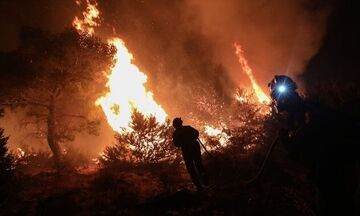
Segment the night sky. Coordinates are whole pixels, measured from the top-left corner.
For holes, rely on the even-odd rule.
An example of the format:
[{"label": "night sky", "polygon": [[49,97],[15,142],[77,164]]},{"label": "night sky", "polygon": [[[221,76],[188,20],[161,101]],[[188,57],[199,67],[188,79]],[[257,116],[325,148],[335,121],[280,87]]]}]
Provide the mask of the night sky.
[{"label": "night sky", "polygon": [[[158,12],[152,13],[148,10],[150,4],[141,7],[144,1],[134,1],[134,3],[119,1],[115,9],[111,6],[115,2],[104,2],[100,1],[100,9],[107,22],[98,32],[107,34],[114,30],[111,25],[115,26],[119,35],[127,40],[129,46],[139,60],[139,65],[147,71],[151,71],[149,86],[153,81],[153,91],[161,99],[171,97],[167,95],[162,95],[161,90],[157,89],[154,85],[158,85],[158,76],[163,73],[154,68],[165,64],[164,68],[168,71],[180,69],[174,74],[188,69],[165,67],[172,64],[169,60],[178,59],[185,54],[179,52],[171,56],[178,49],[177,45],[169,48],[170,52],[158,47],[174,46],[170,44],[178,43],[186,48],[187,44],[202,42],[196,50],[191,50],[192,55],[204,56],[205,51],[207,56],[200,60],[204,64],[208,61],[212,62],[214,68],[218,65],[224,66],[225,73],[230,75],[209,83],[215,86],[224,86],[218,88],[226,93],[225,86],[232,86],[238,82],[239,76],[233,73],[239,69],[235,58],[230,61],[228,56],[216,46],[221,46],[232,55],[229,39],[215,41],[213,38],[219,35],[211,35],[210,39],[206,34],[200,33],[192,27],[182,24],[195,22],[194,16],[200,16],[200,12],[196,15],[182,11],[184,1],[177,1],[173,4],[166,4],[162,1],[154,1],[156,8],[160,8]],[[343,82],[359,82],[359,31],[359,13],[355,6],[355,1],[326,1],[318,0],[310,4],[306,1],[293,1],[308,3],[307,14],[320,14],[326,7],[330,14],[326,18],[325,33],[319,35],[321,46],[310,51],[299,51],[299,54],[294,54],[298,62],[305,62],[304,66],[299,63],[294,63],[293,71],[288,72],[294,77],[302,74],[305,81],[308,85],[319,80],[337,80]],[[61,31],[65,28],[71,27],[71,23],[75,15],[80,15],[83,8],[78,7],[73,0],[54,0],[50,1],[42,0],[31,1],[15,0],[1,0],[0,5],[0,51],[12,51],[18,46],[18,35],[22,26],[31,26],[55,32]],[[283,58],[291,58],[286,50],[279,48],[278,54],[264,54],[264,50],[271,50],[279,46],[280,41],[269,41],[270,46],[262,41],[268,36],[260,37],[264,33],[259,31],[258,36],[253,35],[257,31],[251,32],[253,27],[245,28],[246,32],[242,31],[244,21],[239,21],[240,36],[229,37],[227,32],[223,33],[224,38],[239,39],[244,44],[250,63],[254,68],[261,85],[265,87],[269,79],[275,74],[284,72],[287,60]],[[201,66],[197,71],[191,71],[191,79],[198,79],[203,76],[202,71],[214,70],[216,74],[219,69],[205,68]],[[316,38],[303,43],[304,37],[300,35],[294,43],[300,47],[318,43]],[[277,32],[273,23],[266,24],[262,20],[267,19],[265,16],[259,20],[264,29],[268,28]],[[167,21],[165,11],[170,11],[170,13],[178,13],[179,19],[172,18]],[[129,17],[137,17],[136,10],[143,14],[143,18],[129,22]],[[309,22],[319,22],[319,18],[313,15]],[[176,31],[172,31],[174,23],[179,23]],[[154,49],[155,55],[149,58],[149,48],[150,52]],[[185,60],[180,64],[189,65],[193,63]],[[257,38],[258,42],[254,42],[246,38]],[[173,79],[179,79],[179,76],[171,75]],[[256,29],[259,22],[257,20],[254,24]],[[290,45],[283,40],[285,47]],[[199,56],[188,56],[196,59]],[[246,78],[240,76],[241,79],[246,81]],[[219,79],[215,76],[210,76],[214,79]],[[148,46],[143,53],[144,46]],[[206,8],[211,8],[206,5],[202,5]],[[125,23],[120,21],[128,19]],[[229,29],[234,29],[231,24]],[[145,26],[151,26],[150,30]],[[219,59],[219,55],[225,58]],[[309,62],[309,57],[313,56]],[[158,31],[155,35],[154,31]],[[310,31],[310,35],[314,33]]]},{"label": "night sky", "polygon": [[345,84],[350,83],[360,84],[360,57],[359,53],[360,45],[360,28],[359,21],[360,19],[358,7],[356,7],[355,1],[339,1],[335,3],[334,11],[328,20],[327,34],[323,40],[322,46],[317,54],[310,61],[305,71],[304,76],[308,83],[312,83],[321,80],[336,80]]}]

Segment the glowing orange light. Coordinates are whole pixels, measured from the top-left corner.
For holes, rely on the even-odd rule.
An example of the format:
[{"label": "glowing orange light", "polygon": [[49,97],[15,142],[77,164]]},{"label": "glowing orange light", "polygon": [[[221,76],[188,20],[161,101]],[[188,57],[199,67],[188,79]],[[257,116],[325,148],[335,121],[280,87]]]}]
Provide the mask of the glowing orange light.
[{"label": "glowing orange light", "polygon": [[147,80],[147,76],[139,70],[137,66],[132,63],[133,56],[132,55],[125,46],[124,42],[119,38],[114,38],[108,42],[116,46],[117,52],[114,57],[116,62],[112,69],[108,79],[107,87],[109,87],[109,92],[97,99],[96,104],[102,107],[103,110],[111,127],[116,131],[121,132],[122,127],[129,129],[128,125],[131,120],[131,116],[134,109],[135,109],[147,116],[152,115],[156,117],[157,121],[161,122],[165,122],[167,114],[162,108],[162,107],[155,102],[153,98],[153,94],[145,89],[144,85]]},{"label": "glowing orange light", "polygon": [[[89,0],[85,0],[87,5],[86,9],[83,13],[83,19],[79,19],[76,15],[72,23],[74,28],[80,32],[88,35],[92,35],[95,33],[94,28],[95,27],[100,25],[100,21],[99,17],[100,13],[98,9],[97,8],[97,3],[95,0],[94,3],[90,3]],[[81,5],[81,1],[77,0],[75,4]]]},{"label": "glowing orange light", "polygon": [[17,156],[20,158],[25,156],[25,151],[21,148],[17,148]]},{"label": "glowing orange light", "polygon": [[[137,66],[132,63],[133,56],[126,47],[124,42],[119,38],[113,38],[107,42],[116,47],[116,52],[114,59],[115,63],[111,68],[108,78],[107,86],[109,90],[107,93],[96,100],[95,104],[101,107],[106,116],[108,122],[112,129],[120,133],[125,129],[130,130],[129,124],[131,120],[132,113],[134,109],[140,112],[146,116],[154,115],[158,122],[165,122],[167,114],[153,99],[153,94],[149,91],[147,91],[144,85],[147,81],[147,76],[139,70]],[[99,11],[97,8],[97,2],[90,3],[90,1],[86,0],[87,7],[85,12],[83,12],[83,20],[76,17],[73,22],[73,26],[80,32],[90,36],[94,34],[94,27],[99,26]],[[79,6],[82,2],[78,0],[76,2]]]},{"label": "glowing orange light", "polygon": [[208,125],[205,125],[205,132],[208,136],[218,138],[219,142],[221,145],[223,147],[227,145],[229,141],[229,136],[221,130]]},{"label": "glowing orange light", "polygon": [[239,44],[235,43],[234,46],[236,50],[235,53],[237,55],[238,59],[239,62],[242,68],[242,69],[249,78],[251,82],[251,84],[256,96],[257,96],[259,102],[268,104],[270,103],[270,99],[263,91],[257,83],[257,82],[253,74],[252,70],[248,64],[248,63],[244,55],[244,52]]}]

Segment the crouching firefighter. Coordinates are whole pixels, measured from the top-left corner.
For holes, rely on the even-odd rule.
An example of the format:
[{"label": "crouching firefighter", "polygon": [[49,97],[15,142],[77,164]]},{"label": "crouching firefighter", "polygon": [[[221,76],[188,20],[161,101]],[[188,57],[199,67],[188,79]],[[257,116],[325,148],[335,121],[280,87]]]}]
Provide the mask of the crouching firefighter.
[{"label": "crouching firefighter", "polygon": [[176,130],[174,132],[172,136],[173,138],[173,142],[176,147],[181,147],[183,158],[188,172],[194,184],[199,192],[203,190],[203,186],[208,186],[208,180],[202,161],[201,153],[200,149],[200,145],[198,141],[199,133],[197,130],[190,126],[183,126],[183,122],[180,117],[173,120],[173,125]]}]

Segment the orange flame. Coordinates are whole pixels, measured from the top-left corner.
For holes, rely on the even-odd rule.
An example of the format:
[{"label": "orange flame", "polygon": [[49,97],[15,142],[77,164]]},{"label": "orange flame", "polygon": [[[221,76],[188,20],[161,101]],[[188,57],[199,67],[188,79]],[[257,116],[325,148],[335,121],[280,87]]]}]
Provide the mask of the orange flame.
[{"label": "orange flame", "polygon": [[205,133],[210,136],[216,136],[221,135],[222,131],[220,129],[214,128],[208,125],[205,125]]},{"label": "orange flame", "polygon": [[17,148],[17,156],[20,158],[25,156],[25,151],[21,148]]},{"label": "orange flame", "polygon": [[235,42],[234,46],[236,50],[235,52],[236,56],[237,54],[238,60],[243,70],[249,78],[251,82],[251,84],[256,96],[257,96],[259,102],[268,104],[270,103],[270,99],[263,91],[257,83],[257,82],[253,74],[252,70],[248,64],[248,63],[244,55],[244,51],[242,49],[240,44],[236,43]]},{"label": "orange flame", "polygon": [[213,127],[209,125],[205,125],[205,132],[208,136],[218,138],[219,142],[221,145],[223,147],[227,145],[229,141],[230,137],[225,133],[221,130]]},{"label": "orange flame", "polygon": [[117,52],[114,58],[116,62],[112,69],[112,71],[108,77],[107,87],[109,87],[109,92],[97,99],[96,104],[102,107],[103,110],[111,127],[116,131],[121,132],[122,127],[129,129],[128,125],[131,120],[132,111],[135,109],[147,116],[154,115],[159,122],[165,122],[167,114],[162,108],[162,107],[155,102],[153,98],[153,94],[145,89],[144,85],[147,80],[147,76],[139,70],[137,66],[132,63],[133,56],[132,55],[125,46],[124,42],[119,38],[114,38],[108,42],[116,46]]},{"label": "orange flame", "polygon": [[[112,129],[120,133],[125,129],[130,130],[129,124],[131,120],[132,113],[134,109],[147,116],[153,115],[161,123],[165,122],[167,115],[163,108],[154,101],[153,94],[149,91],[147,91],[144,85],[147,80],[147,76],[139,70],[137,66],[132,63],[133,56],[126,47],[124,42],[119,38],[113,38],[107,42],[116,47],[116,52],[114,59],[115,63],[111,68],[108,78],[107,86],[110,90],[106,94],[96,100],[95,104],[101,107],[106,116],[108,122]],[[80,33],[84,33],[91,37],[95,32],[93,28],[100,25],[99,18],[100,11],[97,8],[97,2],[92,3],[88,0],[86,0],[87,7],[85,12],[83,12],[83,18],[82,20],[77,17],[73,20],[73,25]],[[79,5],[82,3],[78,0],[75,2]]]},{"label": "orange flame", "polygon": [[[74,28],[80,32],[81,33],[89,35],[89,36],[94,34],[95,32],[94,27],[96,27],[100,25],[100,21],[99,17],[100,13],[97,7],[98,4],[95,0],[93,4],[88,0],[86,0],[86,5],[87,3],[86,9],[83,13],[83,19],[81,19],[76,16],[75,17],[72,24]],[[81,5],[81,1],[77,0],[75,4]]]}]

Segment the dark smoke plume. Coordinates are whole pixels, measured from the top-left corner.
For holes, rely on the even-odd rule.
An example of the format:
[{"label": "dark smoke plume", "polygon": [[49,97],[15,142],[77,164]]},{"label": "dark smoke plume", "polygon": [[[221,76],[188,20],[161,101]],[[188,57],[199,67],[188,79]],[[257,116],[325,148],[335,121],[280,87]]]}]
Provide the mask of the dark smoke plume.
[{"label": "dark smoke plume", "polygon": [[254,71],[255,76],[263,88],[275,74],[284,73],[295,76],[301,73],[307,62],[318,50],[325,32],[326,19],[330,11],[330,6],[319,1],[292,1],[278,0],[274,1],[252,0],[205,1],[197,0],[186,0],[168,1],[164,0],[150,1],[123,1],[108,0],[100,3],[101,9],[105,24],[102,32],[106,35],[113,33],[122,37],[135,55],[137,64],[149,75],[149,87],[155,94],[156,98],[165,108],[172,115],[191,112],[192,101],[194,93],[198,87],[206,88],[211,87],[215,89],[219,97],[226,99],[233,96],[235,87],[248,86],[248,78],[242,73],[234,53],[233,43],[237,41],[244,47],[248,60]]},{"label": "dark smoke plume", "polygon": [[[242,72],[234,54],[233,42],[239,42],[243,47],[248,61],[254,72],[255,77],[263,88],[275,74],[284,73],[294,76],[300,74],[308,61],[318,50],[325,32],[327,16],[330,12],[331,4],[318,0],[275,0],[271,1],[259,0],[205,0],[98,0],[102,26],[96,30],[97,34],[105,39],[113,36],[117,36],[123,39],[135,58],[135,62],[148,76],[147,86],[154,94],[156,101],[164,107],[171,117],[178,116],[186,116],[190,113],[197,114],[195,96],[207,89],[214,89],[216,96],[226,101],[233,96],[237,87],[248,87],[248,79]],[[0,26],[2,28],[0,50],[7,50],[16,49],[16,36],[21,26],[27,25],[57,32],[71,26],[71,21],[75,15],[79,16],[83,8],[79,8],[73,0],[55,0],[51,1],[39,0],[28,1],[12,0],[4,0],[0,2],[2,16]]]}]

